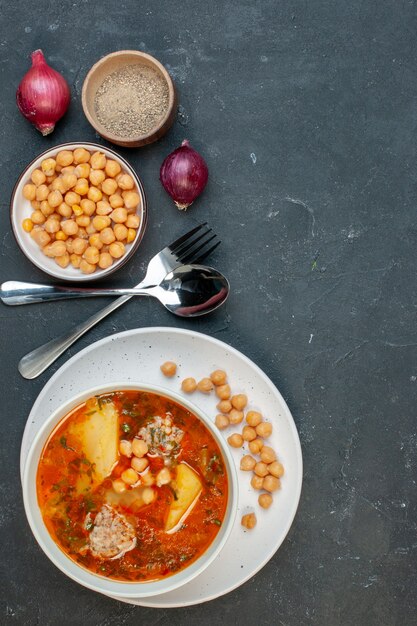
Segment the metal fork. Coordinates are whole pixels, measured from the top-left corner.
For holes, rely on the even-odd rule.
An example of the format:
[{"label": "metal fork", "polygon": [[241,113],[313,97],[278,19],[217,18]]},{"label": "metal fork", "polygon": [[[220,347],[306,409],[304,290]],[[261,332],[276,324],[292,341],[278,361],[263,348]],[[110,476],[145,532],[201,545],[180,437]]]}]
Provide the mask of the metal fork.
[{"label": "metal fork", "polygon": [[[148,265],[145,277],[136,287],[141,288],[149,287],[157,284],[171,271],[183,264],[199,264],[221,243],[213,231],[208,227],[207,223],[203,223],[186,233],[163,249],[151,259]],[[63,352],[90,329],[108,315],[128,301],[133,296],[122,296],[87,319],[63,335],[48,342],[28,353],[19,361],[18,368],[21,375],[27,379],[35,378],[48,368]]]}]

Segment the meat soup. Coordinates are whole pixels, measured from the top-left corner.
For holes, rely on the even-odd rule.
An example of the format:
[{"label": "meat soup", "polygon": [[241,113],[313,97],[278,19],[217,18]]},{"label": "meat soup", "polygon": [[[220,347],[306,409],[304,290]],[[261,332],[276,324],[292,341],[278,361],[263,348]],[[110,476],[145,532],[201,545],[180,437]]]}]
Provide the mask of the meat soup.
[{"label": "meat soup", "polygon": [[62,419],[45,444],[38,466],[37,479],[37,496],[44,522],[51,536],[63,552],[77,563],[94,573],[116,580],[134,582],[159,580],[187,567],[205,552],[217,535],[225,516],[228,497],[227,473],[219,446],[208,429],[192,412],[166,397],[143,391],[118,391],[93,397],[74,409]]}]

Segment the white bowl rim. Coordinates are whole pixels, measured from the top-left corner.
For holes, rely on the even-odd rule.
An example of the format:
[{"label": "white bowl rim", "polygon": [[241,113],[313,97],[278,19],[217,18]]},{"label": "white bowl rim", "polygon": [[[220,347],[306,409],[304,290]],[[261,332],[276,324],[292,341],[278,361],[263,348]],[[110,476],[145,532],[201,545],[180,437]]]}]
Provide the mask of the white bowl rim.
[{"label": "white bowl rim", "polygon": [[[58,144],[38,154],[23,170],[17,179],[12,192],[10,202],[10,221],[16,242],[23,253],[35,266],[48,275],[68,282],[87,282],[104,278],[117,271],[129,261],[141,242],[147,227],[148,215],[147,199],[142,180],[133,167],[127,160],[110,147],[93,142],[86,141],[76,142],[77,141]],[[80,147],[95,148],[99,151],[110,153],[114,159],[119,161],[134,179],[141,197],[141,211],[142,217],[140,226],[137,231],[136,237],[123,257],[115,261],[108,269],[97,269],[93,274],[84,274],[80,273],[75,276],[68,276],[65,269],[58,266],[49,268],[35,257],[24,243],[20,224],[16,217],[17,191],[24,179],[28,176],[30,171],[40,159],[47,158],[64,149],[74,150]]]},{"label": "white bowl rim", "polygon": [[[149,597],[172,591],[194,579],[214,561],[227,541],[234,524],[238,507],[238,480],[235,462],[227,445],[214,423],[201,409],[188,399],[181,396],[176,392],[157,385],[132,381],[105,384],[93,387],[73,396],[55,410],[39,429],[30,447],[24,470],[22,483],[24,507],[28,522],[33,534],[39,545],[49,559],[65,574],[73,580],[90,589],[101,593],[117,595],[122,598],[134,598]],[[229,497],[225,520],[220,530],[206,551],[191,565],[168,577],[154,582],[124,582],[99,576],[79,565],[64,553],[54,541],[45,527],[39,507],[33,512],[30,500],[30,489],[34,488],[34,497],[37,505],[36,486],[36,473],[40,455],[47,440],[55,427],[70,410],[92,395],[110,392],[118,390],[130,390],[147,391],[168,397],[191,411],[206,425],[221,449],[228,473],[229,485]],[[49,540],[50,546],[45,545],[37,524],[42,526]],[[38,455],[37,449],[41,442],[42,444]]]}]

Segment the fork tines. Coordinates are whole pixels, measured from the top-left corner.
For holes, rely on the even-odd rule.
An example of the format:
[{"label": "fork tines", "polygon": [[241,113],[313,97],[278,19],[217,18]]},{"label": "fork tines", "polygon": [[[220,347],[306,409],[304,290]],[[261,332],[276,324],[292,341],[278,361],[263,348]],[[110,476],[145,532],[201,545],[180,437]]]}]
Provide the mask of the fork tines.
[{"label": "fork tines", "polygon": [[169,246],[171,252],[177,256],[183,264],[188,264],[192,263],[197,264],[206,258],[221,243],[218,239],[216,234],[209,228],[205,222],[190,231],[178,239]]}]

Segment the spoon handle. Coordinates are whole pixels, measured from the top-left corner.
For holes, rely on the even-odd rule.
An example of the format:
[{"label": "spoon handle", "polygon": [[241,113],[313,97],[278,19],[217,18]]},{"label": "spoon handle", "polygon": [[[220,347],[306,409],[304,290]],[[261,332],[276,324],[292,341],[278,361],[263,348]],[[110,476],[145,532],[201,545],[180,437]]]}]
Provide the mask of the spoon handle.
[{"label": "spoon handle", "polygon": [[63,335],[50,341],[25,355],[20,361],[18,365],[18,369],[20,373],[24,378],[29,379],[35,378],[51,365],[61,354],[79,338],[96,324],[113,311],[128,301],[132,296],[122,296],[87,319]]},{"label": "spoon handle", "polygon": [[18,305],[47,302],[58,300],[89,297],[94,296],[120,296],[149,295],[147,289],[140,286],[130,289],[123,288],[119,289],[102,289],[82,288],[48,285],[28,282],[12,281],[7,281],[0,286],[0,299],[7,305]]}]

